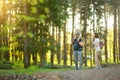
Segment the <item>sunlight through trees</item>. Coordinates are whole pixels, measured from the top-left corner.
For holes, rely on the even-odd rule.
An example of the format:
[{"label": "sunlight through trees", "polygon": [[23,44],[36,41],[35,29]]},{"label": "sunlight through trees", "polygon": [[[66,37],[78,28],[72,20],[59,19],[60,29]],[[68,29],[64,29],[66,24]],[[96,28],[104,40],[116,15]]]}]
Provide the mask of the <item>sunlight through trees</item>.
[{"label": "sunlight through trees", "polygon": [[[21,64],[23,68],[27,68],[32,65],[37,65],[41,66],[48,65],[53,66],[57,65],[70,66],[74,66],[73,56],[73,52],[71,44],[72,39],[76,29],[79,29],[82,34],[82,39],[84,43],[83,52],[84,65],[82,66],[90,66],[90,67],[94,66],[94,49],[92,43],[93,40],[92,35],[94,32],[98,32],[100,36],[100,40],[104,43],[104,47],[101,52],[101,58],[102,64],[111,63],[119,63],[120,61],[120,0],[0,0],[0,69],[2,64],[4,64],[13,66],[16,62],[21,63],[15,67],[20,67]],[[10,64],[6,64],[7,61]]]}]

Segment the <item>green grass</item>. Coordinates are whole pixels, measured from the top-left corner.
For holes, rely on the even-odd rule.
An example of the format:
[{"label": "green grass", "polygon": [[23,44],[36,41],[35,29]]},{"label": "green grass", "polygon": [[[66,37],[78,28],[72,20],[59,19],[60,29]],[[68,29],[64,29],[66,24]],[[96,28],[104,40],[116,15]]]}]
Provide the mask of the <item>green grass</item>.
[{"label": "green grass", "polygon": [[[73,67],[62,67],[64,66],[54,68],[48,67],[42,67],[32,66],[27,69],[22,68],[12,69],[0,69],[0,75],[4,75],[2,76],[7,75],[15,75],[28,74],[41,73],[54,72],[59,72],[72,71],[76,69]],[[91,68],[86,68],[88,67],[84,68],[86,67],[82,68],[82,70],[87,70]]]},{"label": "green grass", "polygon": [[0,69],[0,75],[9,75],[22,74],[32,74],[40,72],[60,72],[72,70],[74,69],[70,68],[60,68],[56,69],[44,68],[39,68],[35,66],[32,66],[27,69],[21,68],[23,69]]}]

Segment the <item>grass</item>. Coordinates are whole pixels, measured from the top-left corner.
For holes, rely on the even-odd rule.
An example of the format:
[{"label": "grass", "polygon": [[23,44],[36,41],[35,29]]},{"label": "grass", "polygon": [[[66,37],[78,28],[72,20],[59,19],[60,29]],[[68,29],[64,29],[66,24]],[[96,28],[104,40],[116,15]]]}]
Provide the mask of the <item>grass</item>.
[{"label": "grass", "polygon": [[[63,72],[75,70],[75,69],[73,66],[71,67],[56,66],[55,68],[47,67],[49,66],[45,67],[32,66],[26,69],[24,68],[10,69],[0,69],[0,75],[4,76],[5,75],[22,75],[20,74],[24,75],[22,74],[28,74],[41,73],[54,72]],[[91,68],[85,67],[83,67],[82,70],[87,70]]]},{"label": "grass", "polygon": [[[71,71],[75,71],[75,67],[74,66],[70,67],[56,66],[53,68],[52,68],[49,66],[40,67],[36,66],[32,66],[26,69],[24,68],[20,68],[8,69],[0,69],[0,76],[11,75],[22,75],[26,74],[29,75],[30,74],[31,75],[35,73],[41,73],[54,72],[62,72]],[[93,68],[87,67],[84,66],[82,69],[83,70],[89,70]]]},{"label": "grass", "polygon": [[70,68],[60,68],[56,69],[44,68],[39,68],[35,66],[32,66],[27,69],[22,68],[20,69],[0,69],[0,75],[14,75],[19,74],[17,75],[26,74],[31,74],[45,72],[60,72],[72,70],[74,69]]},{"label": "grass", "polygon": [[[75,68],[73,65],[72,67],[68,66],[67,67],[61,66],[57,66],[59,65],[51,67],[51,65],[49,64],[44,65],[46,66],[41,67],[35,66],[31,66],[28,68],[27,69],[23,68],[23,64],[21,63],[15,63],[14,67],[12,68],[14,69],[0,69],[0,76],[3,75],[3,76],[6,75],[15,75],[28,74],[41,73],[54,72],[62,72],[75,70]],[[88,70],[92,68],[88,67],[85,67],[84,64],[82,70]],[[103,61],[102,65],[104,63]],[[22,68],[17,68],[20,67]]]}]

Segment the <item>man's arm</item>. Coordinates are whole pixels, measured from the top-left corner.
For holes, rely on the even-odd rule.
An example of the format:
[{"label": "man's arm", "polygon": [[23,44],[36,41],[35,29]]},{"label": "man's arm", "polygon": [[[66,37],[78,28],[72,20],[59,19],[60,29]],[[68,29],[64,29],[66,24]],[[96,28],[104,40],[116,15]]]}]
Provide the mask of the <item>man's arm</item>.
[{"label": "man's arm", "polygon": [[83,47],[83,43],[81,39],[79,40],[79,44],[82,48]]},{"label": "man's arm", "polygon": [[73,45],[76,38],[76,36],[75,34],[72,40],[71,45]]},{"label": "man's arm", "polygon": [[75,40],[76,39],[73,39],[71,44],[73,45]]}]

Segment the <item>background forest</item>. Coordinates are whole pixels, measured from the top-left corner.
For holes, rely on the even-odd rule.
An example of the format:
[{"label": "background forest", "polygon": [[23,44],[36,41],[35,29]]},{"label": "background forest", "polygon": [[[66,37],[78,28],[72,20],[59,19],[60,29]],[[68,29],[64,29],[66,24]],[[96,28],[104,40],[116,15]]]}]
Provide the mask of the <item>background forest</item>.
[{"label": "background forest", "polygon": [[54,65],[61,66],[73,66],[74,64],[73,59],[73,55],[71,43],[73,36],[75,32],[75,29],[79,29],[82,34],[82,38],[84,43],[83,53],[84,61],[84,66],[86,66],[90,67],[94,66],[94,51],[92,43],[93,39],[92,36],[93,32],[98,32],[100,36],[100,41],[104,42],[104,46],[102,50],[101,56],[101,60],[103,64],[114,63],[119,63],[120,61],[120,7],[120,0],[0,0],[0,68],[13,68],[22,67],[27,68],[32,65],[36,65],[43,66],[48,64],[51,66],[56,66]]}]

